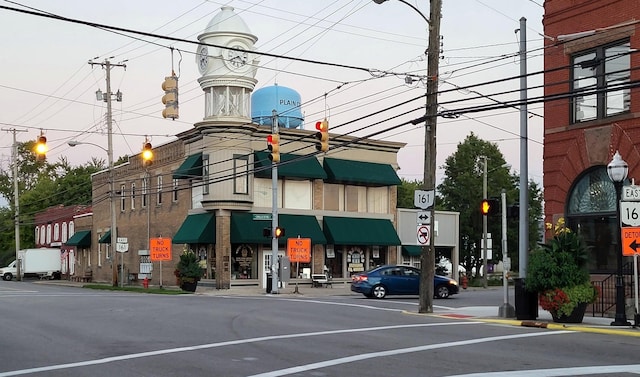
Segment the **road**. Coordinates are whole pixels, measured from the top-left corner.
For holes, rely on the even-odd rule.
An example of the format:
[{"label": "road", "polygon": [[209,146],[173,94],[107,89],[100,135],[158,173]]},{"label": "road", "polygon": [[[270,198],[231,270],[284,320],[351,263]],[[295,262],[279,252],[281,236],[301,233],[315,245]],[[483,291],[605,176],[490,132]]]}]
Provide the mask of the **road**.
[{"label": "road", "polygon": [[[265,377],[286,376],[512,376],[535,375],[561,376],[590,375],[622,376],[640,372],[640,365],[637,360],[638,338],[619,336],[500,325],[474,320],[417,314],[417,297],[393,297],[383,300],[370,300],[354,294],[314,297],[256,295],[251,297],[215,295],[189,295],[171,296],[99,291],[26,282],[0,282],[0,312],[2,323],[0,377],[21,375],[42,376],[255,376]],[[483,301],[500,302],[502,292],[498,290],[465,292],[450,299],[435,302],[441,310],[458,306],[474,306]],[[542,374],[541,369],[553,369]]]}]

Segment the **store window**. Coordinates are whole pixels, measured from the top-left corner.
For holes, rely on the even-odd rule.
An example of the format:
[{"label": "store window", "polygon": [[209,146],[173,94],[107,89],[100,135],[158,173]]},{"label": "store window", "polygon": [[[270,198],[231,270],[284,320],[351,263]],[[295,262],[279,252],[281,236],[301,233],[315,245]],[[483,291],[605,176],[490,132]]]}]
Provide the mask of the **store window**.
[{"label": "store window", "polygon": [[232,254],[232,279],[257,279],[257,254],[249,244],[241,244],[234,247]]},{"label": "store window", "polygon": [[624,41],[598,47],[575,55],[572,59],[572,90],[574,95],[572,99],[572,119],[574,123],[600,119],[630,111],[630,90],[628,86],[630,79],[630,41]]}]

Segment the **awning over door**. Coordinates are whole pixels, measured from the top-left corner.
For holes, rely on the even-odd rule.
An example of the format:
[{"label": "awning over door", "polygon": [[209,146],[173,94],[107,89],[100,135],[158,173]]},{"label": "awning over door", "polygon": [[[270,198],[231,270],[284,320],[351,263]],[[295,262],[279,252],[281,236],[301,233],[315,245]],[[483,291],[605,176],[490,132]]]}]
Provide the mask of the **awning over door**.
[{"label": "awning over door", "polygon": [[[280,153],[281,161],[278,165],[278,177],[300,178],[313,179],[327,179],[327,174],[318,161],[314,156],[310,156]],[[254,152],[254,173],[257,178],[271,178],[271,169],[272,163],[269,159],[269,153],[265,152]]]},{"label": "awning over door", "polygon": [[85,248],[91,245],[91,230],[85,230],[83,231],[79,231],[75,232],[73,236],[66,241],[65,245],[70,246],[74,246],[81,247]]},{"label": "awning over door", "polygon": [[[270,219],[264,219],[269,217],[269,214],[258,214],[242,212],[233,212],[231,218],[231,243],[269,244],[272,238],[263,236],[263,232],[264,228],[271,228],[272,223]],[[315,216],[280,214],[278,219],[280,227],[285,229],[285,236],[278,239],[280,245],[286,244],[287,238],[297,238],[298,234],[302,238],[311,238],[312,244],[327,244],[326,239]]]},{"label": "awning over door", "polygon": [[420,256],[422,247],[421,246],[413,245],[402,245],[402,253],[411,256]]},{"label": "awning over door", "polygon": [[343,217],[334,217],[324,216],[324,232],[330,244],[339,245],[400,245],[401,242],[390,220],[384,219],[359,218]]},{"label": "awning over door", "polygon": [[103,234],[102,236],[99,240],[98,242],[102,244],[110,244],[111,242],[111,232],[110,230]]},{"label": "awning over door", "polygon": [[187,179],[200,178],[202,177],[203,165],[202,153],[198,153],[188,156],[176,171],[173,172],[173,179]]},{"label": "awning over door", "polygon": [[216,236],[216,227],[215,214],[207,212],[205,213],[191,214],[186,217],[183,223],[174,236],[172,240],[172,244],[215,244]]},{"label": "awning over door", "polygon": [[393,167],[389,164],[385,164],[330,158],[324,158],[323,162],[325,170],[328,176],[328,181],[352,184],[375,185],[379,186],[396,185],[400,185],[401,181]]}]

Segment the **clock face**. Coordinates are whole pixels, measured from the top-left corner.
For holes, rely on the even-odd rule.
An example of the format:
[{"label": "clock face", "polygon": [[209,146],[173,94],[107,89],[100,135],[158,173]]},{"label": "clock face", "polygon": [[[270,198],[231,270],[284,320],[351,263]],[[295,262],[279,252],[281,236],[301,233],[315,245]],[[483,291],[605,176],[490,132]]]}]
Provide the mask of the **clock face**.
[{"label": "clock face", "polygon": [[203,46],[199,48],[197,56],[198,66],[200,73],[204,73],[206,70],[208,66],[208,61],[209,59],[207,46]]},{"label": "clock face", "polygon": [[238,45],[233,47],[228,52],[228,62],[232,68],[240,68],[246,65],[248,61],[248,53],[244,47]]}]

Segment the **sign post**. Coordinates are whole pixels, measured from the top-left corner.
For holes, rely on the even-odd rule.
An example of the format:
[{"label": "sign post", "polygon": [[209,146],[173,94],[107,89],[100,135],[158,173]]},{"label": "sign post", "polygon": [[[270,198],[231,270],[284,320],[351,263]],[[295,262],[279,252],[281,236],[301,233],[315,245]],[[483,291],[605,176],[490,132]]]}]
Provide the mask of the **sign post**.
[{"label": "sign post", "polygon": [[[288,238],[287,243],[287,255],[291,262],[296,262],[296,277],[299,277],[299,262],[308,263],[311,261],[311,238],[302,238],[301,239],[299,235],[298,238]],[[294,293],[299,293],[297,279],[296,282]]]},{"label": "sign post", "polygon": [[634,326],[638,326],[640,323],[638,281],[638,275],[637,258],[640,247],[640,186],[634,185],[623,186],[620,204],[620,223],[622,251],[623,256],[633,256],[634,273],[634,297],[635,305]]},{"label": "sign post", "polygon": [[162,261],[172,261],[172,251],[171,247],[172,243],[170,238],[163,238],[150,238],[150,259],[152,262],[156,261],[160,261],[160,287],[164,286],[163,285],[162,268]]}]

